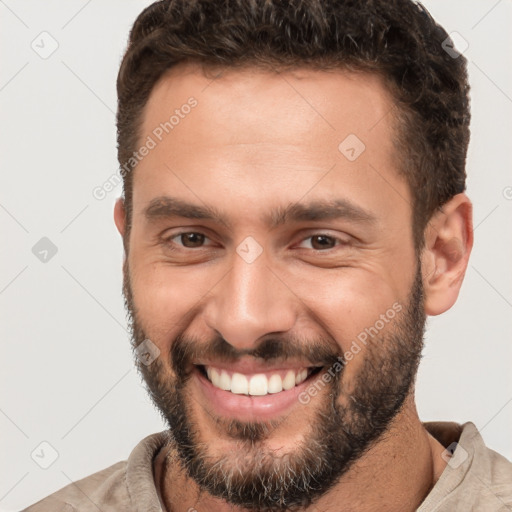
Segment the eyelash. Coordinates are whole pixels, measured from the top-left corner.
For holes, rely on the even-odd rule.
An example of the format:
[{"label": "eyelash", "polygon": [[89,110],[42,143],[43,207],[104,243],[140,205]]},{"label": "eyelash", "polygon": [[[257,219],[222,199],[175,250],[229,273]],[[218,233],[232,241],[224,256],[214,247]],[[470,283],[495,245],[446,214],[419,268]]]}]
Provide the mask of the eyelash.
[{"label": "eyelash", "polygon": [[[325,237],[331,239],[335,241],[335,246],[331,248],[323,249],[315,249],[311,248],[311,250],[321,252],[325,252],[330,249],[333,249],[338,246],[344,246],[348,245],[348,242],[338,237],[333,236],[322,232],[318,232],[301,239],[300,244],[307,240],[316,237]],[[199,232],[191,231],[183,231],[168,237],[164,238],[163,241],[166,245],[172,245],[176,243],[171,241],[173,240],[187,234],[196,234],[203,235],[206,240],[211,240],[208,236],[203,233]],[[180,248],[176,250],[196,250],[205,248],[205,246],[201,246],[196,248],[188,248],[181,244],[177,244]]]}]

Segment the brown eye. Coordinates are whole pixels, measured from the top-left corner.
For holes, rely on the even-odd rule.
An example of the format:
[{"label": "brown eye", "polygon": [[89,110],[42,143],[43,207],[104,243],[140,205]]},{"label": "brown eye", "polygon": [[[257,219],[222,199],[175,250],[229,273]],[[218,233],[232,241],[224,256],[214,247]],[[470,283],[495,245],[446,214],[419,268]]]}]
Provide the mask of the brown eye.
[{"label": "brown eye", "polygon": [[205,235],[198,233],[191,232],[189,233],[183,233],[179,235],[181,243],[185,247],[190,248],[201,247],[206,239]]},{"label": "brown eye", "polygon": [[311,241],[311,245],[313,249],[317,250],[328,249],[335,247],[337,241],[332,237],[324,235],[316,235],[311,237],[310,236]]},{"label": "brown eye", "polygon": [[327,252],[332,249],[341,249],[349,245],[348,241],[342,238],[336,236],[332,236],[328,234],[319,232],[321,233],[311,235],[305,238],[300,242],[299,247],[305,249],[310,249],[316,251],[322,251]]}]

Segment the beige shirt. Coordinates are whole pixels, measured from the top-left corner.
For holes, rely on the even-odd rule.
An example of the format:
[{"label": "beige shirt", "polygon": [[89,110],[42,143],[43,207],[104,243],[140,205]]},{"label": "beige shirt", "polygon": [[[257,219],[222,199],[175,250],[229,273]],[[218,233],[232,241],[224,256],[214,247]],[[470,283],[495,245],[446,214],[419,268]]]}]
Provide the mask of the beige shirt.
[{"label": "beige shirt", "polygon": [[[512,512],[512,463],[502,456],[486,447],[481,436],[473,423],[469,422],[462,425],[446,422],[423,423],[425,427],[447,450],[445,454],[448,463],[440,478],[416,512]],[[145,437],[132,451],[127,461],[122,461],[67,486],[24,510],[23,512],[109,512],[113,511],[140,512],[162,512],[153,476],[153,461],[166,439],[165,431]]]}]

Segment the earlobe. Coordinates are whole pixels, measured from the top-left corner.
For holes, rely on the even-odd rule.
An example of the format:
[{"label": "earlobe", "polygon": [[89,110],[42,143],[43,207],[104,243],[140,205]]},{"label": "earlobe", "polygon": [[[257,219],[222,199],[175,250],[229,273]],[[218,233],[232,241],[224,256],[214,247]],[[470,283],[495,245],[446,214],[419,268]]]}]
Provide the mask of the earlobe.
[{"label": "earlobe", "polygon": [[123,198],[118,198],[115,204],[114,213],[114,220],[117,228],[122,237],[124,238],[126,223],[125,211],[124,202]]},{"label": "earlobe", "polygon": [[464,277],[473,244],[472,205],[466,194],[462,193],[455,196],[443,206],[441,211],[435,213],[427,226],[425,233],[425,246],[421,256],[425,299],[425,314],[432,316],[440,314],[452,307],[458,296]]}]

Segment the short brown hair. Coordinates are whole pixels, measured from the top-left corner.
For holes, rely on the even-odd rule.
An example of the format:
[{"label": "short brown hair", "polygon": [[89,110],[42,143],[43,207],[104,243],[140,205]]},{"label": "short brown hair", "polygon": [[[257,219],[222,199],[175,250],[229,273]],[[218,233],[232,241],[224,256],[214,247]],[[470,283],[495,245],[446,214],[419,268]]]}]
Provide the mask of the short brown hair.
[{"label": "short brown hair", "polygon": [[[453,196],[465,190],[465,164],[469,135],[469,90],[466,58],[443,49],[451,42],[445,30],[437,24],[421,4],[407,0],[162,0],[147,7],[137,18],[130,33],[129,43],[120,68],[117,81],[118,102],[117,121],[118,158],[123,170],[138,146],[144,107],[155,84],[165,71],[179,63],[194,62],[213,67],[270,66],[276,70],[305,67],[320,69],[337,68],[381,74],[391,91],[397,106],[395,118],[398,122],[394,140],[401,159],[398,171],[406,177],[413,199],[413,230],[416,250],[423,248],[423,232],[431,215]],[[131,222],[133,172],[123,172],[124,194],[128,233]]]}]

